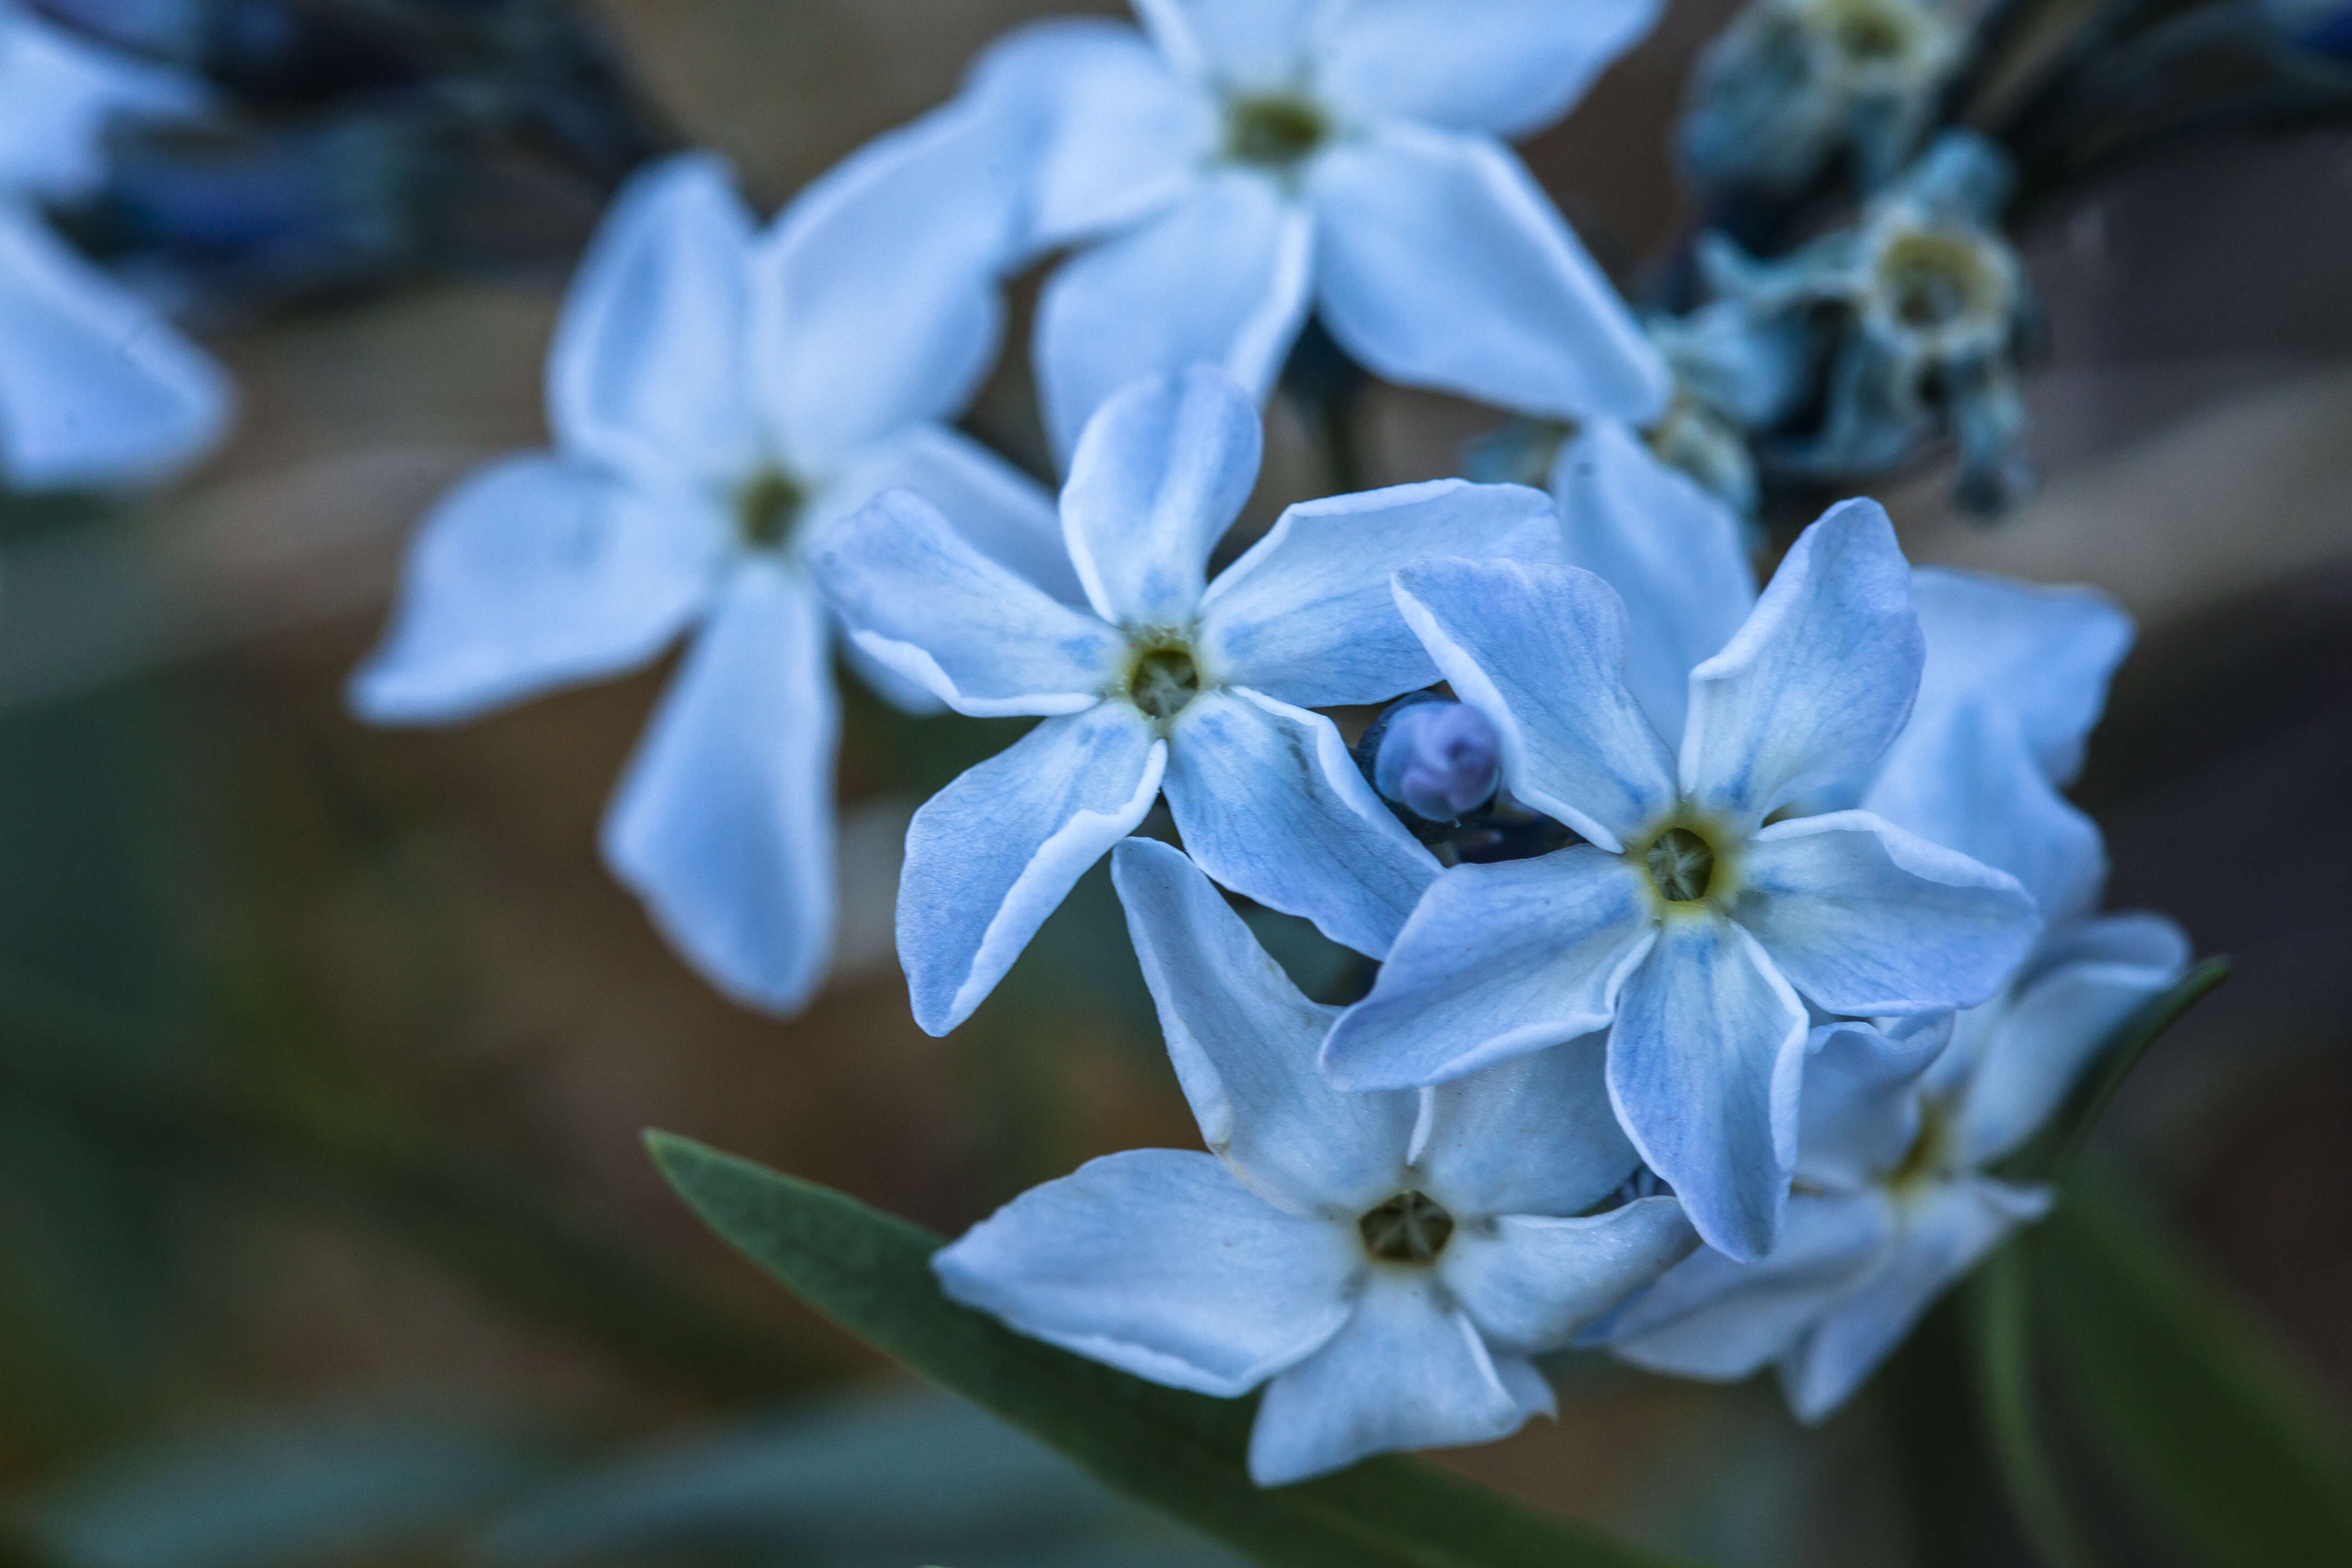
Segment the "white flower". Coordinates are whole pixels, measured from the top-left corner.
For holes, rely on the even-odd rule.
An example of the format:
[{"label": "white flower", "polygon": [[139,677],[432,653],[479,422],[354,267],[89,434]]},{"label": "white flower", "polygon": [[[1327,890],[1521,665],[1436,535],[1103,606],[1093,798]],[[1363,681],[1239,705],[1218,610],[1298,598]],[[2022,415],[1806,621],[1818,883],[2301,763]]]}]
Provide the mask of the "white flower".
[{"label": "white flower", "polygon": [[1307,708],[1378,702],[1433,681],[1436,670],[1395,611],[1388,574],[1433,549],[1486,556],[1518,546],[1549,549],[1551,508],[1535,491],[1446,480],[1300,504],[1211,584],[1204,563],[1254,487],[1262,438],[1254,401],[1214,370],[1139,382],[1102,406],[1079,444],[1061,501],[1063,533],[1088,608],[1061,604],[973,551],[930,505],[888,495],[824,538],[816,557],[820,577],[859,649],[965,714],[1047,716],[1012,748],[966,773],[919,810],[909,831],[898,900],[898,943],[919,1023],[936,1034],[955,1027],[985,998],[1080,874],[1141,820],[1163,790],[1190,853],[1219,882],[1274,908],[1311,917],[1334,941],[1382,954],[1438,865],[1373,794],[1330,720]]},{"label": "white flower", "polygon": [[43,220],[39,204],[86,194],[103,178],[103,131],[117,116],[172,117],[194,112],[203,99],[194,84],[152,66],[109,55],[38,21],[12,0],[0,0],[0,485],[26,489],[133,484],[166,477],[211,448],[226,430],[233,397],[226,375],[149,305],[68,247]]},{"label": "white flower", "polygon": [[2012,878],[1859,810],[1790,815],[1808,795],[1868,776],[1911,712],[1923,654],[1906,568],[1881,508],[1848,501],[1805,531],[1731,639],[1687,675],[1678,760],[1628,683],[1625,603],[1601,579],[1575,568],[1431,561],[1398,573],[1398,603],[1459,696],[1483,710],[1503,734],[1506,783],[1515,796],[1591,841],[1534,861],[1453,868],[1433,885],[1397,939],[1370,996],[1339,1020],[1324,1052],[1336,1082],[1362,1089],[1438,1082],[1499,1061],[1609,1030],[1609,1091],[1633,1145],[1678,1194],[1710,1245],[1746,1259],[1771,1249],[1795,1157],[1797,1092],[1809,1019],[1800,995],[1833,1015],[1918,1015],[1982,1001],[2010,975],[2039,930],[2032,900]]},{"label": "white flower", "polygon": [[378,723],[445,722],[648,663],[683,632],[694,642],[614,799],[603,832],[606,862],[646,903],[663,931],[721,988],[743,1001],[782,1011],[803,1006],[824,977],[834,925],[832,787],[836,724],[825,612],[800,559],[805,541],[886,486],[909,486],[952,509],[979,548],[1075,597],[1045,495],[945,423],[990,362],[998,331],[995,285],[1012,206],[991,174],[1003,162],[992,120],[955,108],[871,144],[804,193],[761,235],[716,158],[688,153],[643,172],[621,195],[573,283],[551,355],[547,390],[556,450],[507,457],[465,483],[430,517],[409,558],[402,601],[384,643],[352,680],[352,706]]},{"label": "white flower", "polygon": [[1362,1094],[1336,1092],[1318,1074],[1315,1053],[1333,1012],[1300,996],[1201,873],[1170,846],[1136,839],[1118,846],[1113,871],[1181,1082],[1213,1156],[1160,1149],[1115,1154],[1024,1196],[934,1257],[947,1293],[1033,1335],[1153,1381],[1225,1397],[1266,1385],[1251,1437],[1249,1469],[1264,1486],[1305,1479],[1383,1449],[1456,1445],[1498,1438],[1555,1404],[1532,1354],[1555,1347],[1691,1250],[1694,1239],[1673,1198],[1643,1196],[1609,1208],[1639,1164],[1607,1112],[1597,1050],[1552,1051],[1433,1091]]},{"label": "white flower", "polygon": [[1066,454],[1098,403],[1138,376],[1214,363],[1262,399],[1312,308],[1347,350],[1380,375],[1537,413],[1649,418],[1665,402],[1664,371],[1607,281],[1499,137],[1526,134],[1562,115],[1603,68],[1653,25],[1655,0],[1138,0],[1147,34],[1099,21],[1049,23],[1012,36],[981,62],[979,82],[1038,108],[1032,240],[1037,249],[1082,247],[1045,285],[1033,350],[1049,427]]}]

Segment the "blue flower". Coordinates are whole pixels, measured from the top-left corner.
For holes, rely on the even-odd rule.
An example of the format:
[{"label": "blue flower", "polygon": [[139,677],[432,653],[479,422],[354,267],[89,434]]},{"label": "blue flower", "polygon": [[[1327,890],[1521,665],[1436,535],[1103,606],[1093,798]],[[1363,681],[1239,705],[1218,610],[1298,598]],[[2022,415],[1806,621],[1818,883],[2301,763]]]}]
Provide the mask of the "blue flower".
[{"label": "blue flower", "polygon": [[1506,782],[1514,796],[1591,841],[1534,861],[1451,869],[1432,886],[1396,940],[1373,991],[1336,1026],[1323,1058],[1337,1083],[1363,1090],[1430,1083],[1607,1029],[1610,1096],[1645,1162],[1675,1188],[1710,1246],[1750,1260],[1772,1249],[1796,1154],[1798,1085],[1810,1019],[1801,997],[1831,1014],[1868,1017],[1930,1013],[1982,1001],[2011,974],[2039,930],[2032,899],[2013,878],[1859,810],[1794,815],[1807,798],[1868,777],[1911,713],[1924,654],[1908,573],[1882,509],[1863,500],[1838,506],[1803,534],[1727,643],[1687,674],[1678,760],[1631,681],[1664,704],[1666,682],[1628,665],[1625,601],[1601,578],[1575,567],[1427,562],[1397,574],[1398,604],[1459,696],[1484,711],[1503,735]]},{"label": "blue flower", "polygon": [[1555,1403],[1531,1356],[1567,1339],[1689,1252],[1694,1237],[1672,1197],[1623,1197],[1639,1162],[1608,1113],[1597,1050],[1551,1051],[1431,1092],[1345,1094],[1318,1073],[1315,1054],[1334,1011],[1302,998],[1202,874],[1170,846],[1137,839],[1118,846],[1113,872],[1181,1083],[1213,1155],[1159,1149],[1114,1154],[1023,1196],[934,1257],[946,1292],[1030,1334],[1156,1382],[1230,1398],[1265,1385],[1252,1432],[1248,1467],[1262,1486],[1306,1479],[1384,1449],[1468,1444],[1503,1437]]},{"label": "blue flower", "polygon": [[547,390],[556,447],[493,463],[445,499],[415,542],[391,632],[351,685],[356,711],[379,723],[442,723],[648,663],[682,632],[693,643],[614,800],[602,837],[607,864],[642,897],[666,935],[724,990],[745,1002],[785,1012],[803,1005],[824,977],[835,921],[832,785],[836,722],[824,610],[801,559],[806,540],[887,486],[911,486],[952,509],[978,549],[1075,596],[1047,497],[1013,469],[946,426],[992,357],[997,331],[994,272],[1004,263],[1012,204],[991,177],[1003,159],[994,121],[955,108],[872,144],[812,187],[761,235],[715,157],[684,154],[642,172],[617,200],[572,287],[551,354]]},{"label": "blue flower", "polygon": [[1253,400],[1215,371],[1139,382],[1102,406],[1079,444],[1061,500],[1062,529],[1087,607],[1065,604],[977,553],[929,504],[889,494],[823,539],[815,560],[826,591],[864,653],[964,713],[1045,716],[1011,749],[967,772],[919,810],[909,831],[898,907],[898,946],[919,1023],[935,1034],[953,1029],[987,996],[1083,871],[1139,823],[1163,789],[1190,853],[1220,883],[1274,908],[1310,917],[1332,939],[1374,956],[1384,952],[1438,864],[1373,795],[1332,722],[1307,708],[1378,702],[1437,678],[1429,657],[1399,616],[1387,582],[1393,569],[1437,549],[1475,555],[1549,547],[1554,526],[1546,498],[1525,488],[1444,480],[1300,504],[1211,584],[1205,560],[1248,497],[1258,473],[1262,435]]},{"label": "blue flower", "polygon": [[88,194],[104,176],[104,131],[118,117],[176,118],[196,112],[204,99],[195,84],[156,67],[104,53],[36,19],[11,0],[0,0],[0,485],[27,489],[134,484],[165,478],[209,451],[226,430],[234,397],[226,375],[147,303],[68,247],[44,222],[40,204]]},{"label": "blue flower", "polygon": [[1267,392],[1311,307],[1348,352],[1380,375],[1542,414],[1651,417],[1666,399],[1665,372],[1607,280],[1500,138],[1527,133],[1557,119],[1655,19],[1655,0],[1489,0],[1467,9],[1449,0],[1137,0],[1147,32],[1092,20],[1050,23],[1013,35],[981,62],[976,89],[1036,106],[1032,241],[1038,251],[1080,246],[1045,287],[1034,350],[1048,424],[1066,454],[1097,405],[1136,377],[1201,362],[1219,365],[1257,396]]}]

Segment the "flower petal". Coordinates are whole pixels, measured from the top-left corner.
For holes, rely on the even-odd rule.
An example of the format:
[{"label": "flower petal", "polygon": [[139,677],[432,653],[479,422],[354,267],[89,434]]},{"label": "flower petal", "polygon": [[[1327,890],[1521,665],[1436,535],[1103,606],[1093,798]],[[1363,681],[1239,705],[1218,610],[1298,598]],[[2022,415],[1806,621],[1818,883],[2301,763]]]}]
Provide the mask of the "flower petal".
[{"label": "flower petal", "polygon": [[1759,939],[1788,978],[1812,1001],[1830,1012],[1855,1016],[1911,1014],[1972,1006],[1991,995],[2024,958],[2042,927],[2032,898],[2012,877],[1910,834],[1860,810],[1790,820],[1765,829],[1749,840],[1736,917]]},{"label": "flower petal", "polygon": [[1910,598],[1910,575],[1883,508],[1870,500],[1853,500],[1833,507],[1801,534],[1731,643],[1691,674],[1688,726],[1683,738],[1680,774],[1685,792],[1725,813],[1758,821],[1801,793],[1864,776],[1904,727],[1917,685],[1924,648]]},{"label": "flower petal", "polygon": [[1671,1185],[1708,1245],[1745,1261],[1769,1252],[1779,1230],[1795,1157],[1807,1018],[1801,1004],[1753,938],[1728,920],[1703,918],[1671,921],[1645,961],[1626,983],[1609,1045],[1608,1084],[1619,1118],[1648,1165]]},{"label": "flower petal", "polygon": [[1944,568],[1920,567],[1914,571],[1914,594],[1927,651],[1913,725],[1888,757],[1891,766],[1916,733],[1932,732],[1947,707],[1985,700],[2014,716],[2046,778],[2063,786],[2081,767],[2084,741],[2104,710],[2109,679],[2133,642],[2131,619],[2095,589],[2045,587]]},{"label": "flower petal", "polygon": [[437,505],[409,549],[399,602],[385,639],[352,680],[348,698],[358,716],[375,723],[437,723],[465,718],[539,691],[616,673],[647,662],[698,613],[714,592],[719,559],[718,523],[679,516],[692,502],[662,503],[608,474],[540,453],[509,457],[470,476]]},{"label": "flower petal", "polygon": [[1171,731],[1166,790],[1171,813],[1190,855],[1215,881],[1271,908],[1307,918],[1334,941],[1376,957],[1384,954],[1441,867],[1372,793],[1331,720],[1240,687],[1198,696],[1180,713]]},{"label": "flower petal", "polygon": [[1238,87],[1285,87],[1295,83],[1308,59],[1316,19],[1328,5],[1328,0],[1136,0],[1136,10],[1171,64],[1188,76]]},{"label": "flower petal", "polygon": [[1128,839],[1113,849],[1113,874],[1145,980],[1150,988],[1177,1074],[1208,1145],[1254,1190],[1290,1212],[1335,1214],[1351,1219],[1398,1191],[1419,1105],[1412,1092],[1351,1094],[1331,1088],[1318,1070],[1317,1054],[1337,1009],[1318,1006],[1302,996],[1203,873],[1178,849],[1151,840]]},{"label": "flower petal", "polygon": [[548,363],[548,409],[559,446],[569,455],[613,465],[646,482],[731,480],[757,460],[761,442],[750,399],[745,355],[753,224],[724,159],[691,152],[650,165],[630,179],[607,212],[567,294]]},{"label": "flower petal", "polygon": [[1255,401],[1265,396],[1307,314],[1314,228],[1308,213],[1262,177],[1228,172],[1211,175],[1170,209],[1064,263],[1044,287],[1032,352],[1046,423],[1057,453],[1072,453],[1092,413],[1117,392],[1141,378],[1205,363],[1222,369]]},{"label": "flower petal", "polygon": [[105,181],[108,130],[116,120],[175,119],[201,111],[206,89],[195,79],[121,51],[91,47],[64,29],[45,24],[26,5],[0,5],[0,190],[58,201],[94,192]]},{"label": "flower petal", "polygon": [[1580,1218],[1506,1214],[1494,1219],[1491,1228],[1460,1228],[1436,1265],[1439,1277],[1494,1346],[1533,1352],[1561,1348],[1587,1325],[1653,1281],[1692,1252],[1698,1241],[1678,1202],[1670,1197],[1640,1198],[1607,1212]]},{"label": "flower petal", "polygon": [[1098,703],[1124,653],[1124,639],[1094,617],[1060,602],[982,554],[930,503],[908,489],[887,490],[824,534],[809,553],[813,570],[856,646],[875,661],[963,713],[983,716],[1076,714]]},{"label": "flower petal", "polygon": [[1471,16],[1454,0],[1356,0],[1326,26],[1318,87],[1356,115],[1422,120],[1515,139],[1555,121],[1582,97],[1591,81],[1653,27],[1661,8],[1658,0],[1589,0],[1570,5],[1553,0],[1486,0]]},{"label": "flower petal", "polygon": [[1347,1323],[1315,1354],[1275,1378],[1265,1391],[1252,1433],[1248,1461],[1251,1477],[1261,1486],[1284,1485],[1329,1472],[1383,1450],[1478,1444],[1507,1435],[1523,1424],[1528,1414],[1501,1378],[1474,1323],[1448,1301],[1430,1271],[1374,1270]]},{"label": "flower petal", "polygon": [[1631,430],[1617,422],[1594,422],[1561,449],[1550,479],[1562,520],[1565,563],[1590,570],[1615,589],[1626,605],[1629,630],[1625,682],[1661,737],[1683,735],[1691,669],[1721,650],[1747,618],[1757,599],[1756,582],[1738,517],[1720,500],[1654,456]]},{"label": "flower petal", "polygon": [[812,584],[772,562],[752,562],[739,570],[668,689],[614,800],[602,832],[604,857],[617,877],[639,895],[667,938],[726,993],[749,1005],[788,1014],[804,1006],[822,982],[832,947],[835,910],[832,784],[839,715],[830,671],[828,625]]},{"label": "flower petal", "polygon": [[1610,1023],[1627,974],[1650,948],[1654,925],[1643,883],[1620,858],[1580,845],[1537,860],[1451,868],[1436,880],[1408,919],[1367,998],[1343,1013],[1323,1048],[1323,1067],[1335,1083],[1349,1089],[1394,1088],[1445,1082],[1504,1061],[1588,1035]]},{"label": "flower petal", "polygon": [[886,489],[909,489],[935,507],[979,552],[1066,603],[1083,604],[1083,592],[1068,557],[1054,497],[1029,476],[971,438],[945,424],[918,424],[856,453],[835,475],[830,485],[813,501],[804,528],[810,541],[822,540],[832,523],[854,512]]},{"label": "flower petal", "polygon": [[1272,529],[1212,583],[1201,604],[1202,652],[1224,679],[1309,708],[1374,703],[1434,682],[1438,674],[1426,652],[1400,615],[1389,582],[1394,570],[1433,555],[1485,559],[1519,552],[1546,558],[1556,549],[1556,520],[1546,497],[1521,486],[1445,479],[1301,503],[1288,507]]},{"label": "flower petal", "polygon": [[226,433],[235,396],[226,374],[148,304],[66,246],[31,212],[0,203],[0,482],[23,490],[133,485],[165,479],[210,450]]},{"label": "flower petal", "polygon": [[1167,749],[1129,706],[1106,703],[1084,713],[1047,719],[1000,755],[966,771],[917,811],[908,831],[897,913],[898,945],[916,1019],[928,1033],[942,1035],[962,1021],[989,994],[1079,876],[1140,821],[1158,796]]},{"label": "flower petal", "polygon": [[950,1298],[999,1318],[1018,1331],[1157,1383],[1220,1396],[1234,1397],[1318,1351],[1349,1321],[1344,1287],[1361,1253],[1338,1226],[1287,1215],[1245,1189],[1214,1158],[1198,1154],[1146,1148],[1110,1155],[1023,1195],[933,1256],[932,1268]]},{"label": "flower petal", "polygon": [[1671,391],[1670,373],[1607,279],[1517,160],[1486,138],[1392,123],[1335,147],[1316,163],[1308,179],[1318,219],[1317,306],[1335,339],[1386,380],[1452,392],[1524,412],[1562,417],[1612,416],[1643,423],[1662,410]]},{"label": "flower petal", "polygon": [[1841,1020],[1811,1030],[1801,1087],[1796,1177],[1802,1184],[1828,1190],[1856,1191],[1897,1167],[1916,1141],[1921,1124],[1919,1082],[1949,1045],[1953,1030],[1952,1014],[1945,1013],[1888,1021],[1884,1027],[1865,1020]]},{"label": "flower petal", "polygon": [[1554,817],[1604,848],[1614,850],[1669,807],[1675,796],[1670,757],[1622,680],[1627,630],[1623,602],[1601,579],[1573,567],[1444,560],[1418,563],[1397,573],[1394,591],[1400,610],[1460,699],[1485,713],[1503,740],[1506,783],[1520,800]]},{"label": "flower petal", "polygon": [[1525,1214],[1564,1216],[1582,1214],[1611,1195],[1634,1173],[1640,1160],[1617,1122],[1604,1086],[1605,1034],[1596,1032],[1559,1046],[1514,1058],[1424,1091],[1425,1113],[1412,1156],[1424,1191],[1452,1211],[1468,1215]]}]

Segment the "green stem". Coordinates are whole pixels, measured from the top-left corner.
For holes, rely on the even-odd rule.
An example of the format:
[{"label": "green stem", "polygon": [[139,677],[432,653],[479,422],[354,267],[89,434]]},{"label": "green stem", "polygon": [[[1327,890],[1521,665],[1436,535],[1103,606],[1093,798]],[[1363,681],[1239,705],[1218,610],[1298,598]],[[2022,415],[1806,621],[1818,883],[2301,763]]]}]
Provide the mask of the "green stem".
[{"label": "green stem", "polygon": [[1995,1468],[2013,1513],[2046,1568],[2097,1568],[2098,1562],[2058,1487],[2035,1413],[2027,1280],[2022,1251],[2012,1241],[1987,1260],[1969,1287],[1967,1305],[1979,1406]]}]

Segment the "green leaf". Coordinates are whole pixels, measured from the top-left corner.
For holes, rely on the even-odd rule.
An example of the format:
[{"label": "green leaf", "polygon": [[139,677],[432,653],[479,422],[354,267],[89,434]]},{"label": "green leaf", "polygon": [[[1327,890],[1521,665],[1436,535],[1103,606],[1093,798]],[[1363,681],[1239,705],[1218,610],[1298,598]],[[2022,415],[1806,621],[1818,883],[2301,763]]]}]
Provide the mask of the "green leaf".
[{"label": "green leaf", "polygon": [[2321,1563],[2352,1563],[2352,1449],[2339,1416],[2312,1393],[2318,1381],[2221,1286],[2094,1182],[2076,1182],[2027,1244],[2059,1382],[2096,1457],[2195,1561],[2220,1568],[2304,1568]]},{"label": "green leaf", "polygon": [[676,1136],[649,1134],[649,1150],[673,1186],[713,1228],[824,1314],[931,1379],[1041,1437],[1102,1480],[1276,1568],[1668,1568],[1667,1561],[1412,1461],[1381,1458],[1301,1486],[1263,1490],[1249,1480],[1243,1464],[1253,1406],[1160,1387],[1019,1335],[941,1295],[929,1267],[940,1239],[841,1195]]},{"label": "green leaf", "polygon": [[2099,1561],[2085,1542],[2059,1486],[2056,1472],[2042,1440],[2034,1385],[2029,1291],[2024,1257],[2014,1240],[1986,1260],[1969,1283],[1965,1300],[1979,1413],[1992,1458],[2012,1512],[2048,1568],[2089,1568]]}]

